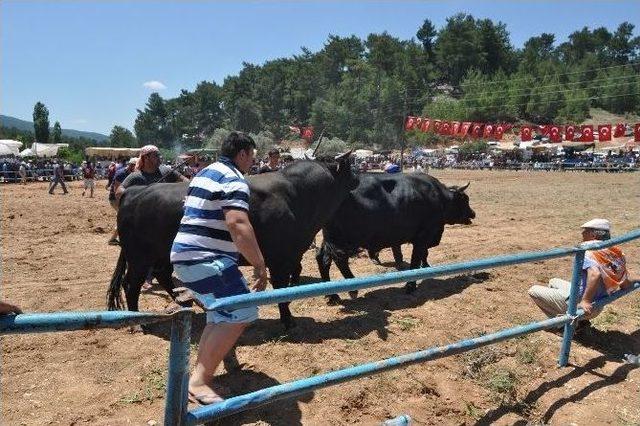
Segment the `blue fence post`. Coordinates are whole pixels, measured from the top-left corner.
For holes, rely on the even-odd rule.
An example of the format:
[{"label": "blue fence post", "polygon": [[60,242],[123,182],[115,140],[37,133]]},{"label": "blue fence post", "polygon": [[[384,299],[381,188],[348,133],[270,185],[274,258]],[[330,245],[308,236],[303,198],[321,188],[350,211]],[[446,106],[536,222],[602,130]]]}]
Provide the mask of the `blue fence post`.
[{"label": "blue fence post", "polygon": [[[574,261],[571,287],[568,305],[567,315],[574,317],[577,311],[577,303],[578,291],[582,277],[582,269],[585,253],[584,249],[576,253]],[[571,343],[575,328],[575,321],[570,322],[565,324],[564,329],[563,341],[559,358],[558,364],[561,368],[567,366],[571,345]]]},{"label": "blue fence post", "polygon": [[188,308],[175,313],[172,321],[168,376],[166,388],[166,400],[164,422],[165,426],[179,426],[184,425],[188,407],[188,377],[191,327],[192,317],[192,311]]}]

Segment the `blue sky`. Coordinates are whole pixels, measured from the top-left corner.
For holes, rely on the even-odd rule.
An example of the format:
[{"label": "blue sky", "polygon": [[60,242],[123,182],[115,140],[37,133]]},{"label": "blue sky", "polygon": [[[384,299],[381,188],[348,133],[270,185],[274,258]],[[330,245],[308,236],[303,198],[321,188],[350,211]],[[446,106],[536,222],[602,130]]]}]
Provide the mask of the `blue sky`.
[{"label": "blue sky", "polygon": [[488,18],[506,23],[514,45],[519,48],[530,37],[545,32],[555,33],[557,41],[563,42],[570,33],[585,26],[592,28],[604,26],[613,31],[622,22],[640,23],[640,5],[634,1],[564,1],[542,2],[498,1],[348,2],[274,1],[252,2],[89,1],[85,2],[21,1],[3,0],[0,4],[0,113],[31,121],[34,103],[42,100],[49,109],[51,122],[60,121],[63,127],[108,133],[115,124],[132,129],[137,108],[143,108],[147,98],[157,84],[144,82],[160,82],[164,87],[158,92],[165,98],[177,96],[181,89],[193,90],[198,82],[206,80],[221,84],[226,76],[236,74],[245,62],[260,64],[267,60],[299,53],[302,45],[314,51],[321,49],[329,34],[345,36],[353,34],[363,38],[370,33],[386,31],[402,39],[412,38],[425,18],[429,18],[439,29],[447,18],[458,12],[467,12],[478,18]]}]

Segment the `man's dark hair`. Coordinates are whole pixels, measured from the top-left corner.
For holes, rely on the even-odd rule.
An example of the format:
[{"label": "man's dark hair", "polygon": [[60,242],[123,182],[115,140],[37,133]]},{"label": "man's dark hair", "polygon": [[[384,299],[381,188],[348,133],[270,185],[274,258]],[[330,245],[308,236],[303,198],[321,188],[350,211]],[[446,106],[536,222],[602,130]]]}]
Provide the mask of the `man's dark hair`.
[{"label": "man's dark hair", "polygon": [[253,139],[248,135],[242,132],[236,132],[232,132],[226,137],[221,146],[220,153],[223,156],[233,159],[240,151],[245,150],[245,151],[256,148],[256,145]]}]

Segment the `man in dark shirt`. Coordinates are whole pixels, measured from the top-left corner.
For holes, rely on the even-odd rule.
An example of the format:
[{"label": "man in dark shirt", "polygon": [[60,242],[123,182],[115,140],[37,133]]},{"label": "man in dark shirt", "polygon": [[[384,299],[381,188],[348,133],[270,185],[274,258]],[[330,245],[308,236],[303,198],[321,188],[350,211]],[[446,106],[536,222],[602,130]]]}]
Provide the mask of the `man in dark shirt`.
[{"label": "man in dark shirt", "polygon": [[280,158],[280,154],[277,148],[272,148],[268,153],[268,163],[262,166],[259,171],[259,174],[272,172],[276,171],[280,169],[280,163],[279,165]]},{"label": "man in dark shirt", "polygon": [[133,173],[129,174],[115,192],[117,203],[126,189],[131,186],[146,186],[161,180],[166,183],[173,183],[182,181],[189,182],[189,179],[185,177],[170,167],[161,164],[160,153],[158,148],[154,145],[147,145],[141,148],[139,158],[137,164],[136,169]]},{"label": "man in dark shirt", "polygon": [[[134,172],[137,163],[138,157],[132,157],[125,168],[122,168],[115,173],[112,184],[110,185],[109,200],[111,206],[117,211],[118,209],[115,192],[122,183],[130,174]],[[116,226],[113,231],[111,237],[108,242],[108,244],[113,245],[119,245],[118,236],[118,231]]]},{"label": "man in dark shirt", "polygon": [[58,184],[60,184],[63,190],[63,195],[68,193],[65,183],[64,178],[64,172],[63,165],[58,162],[54,162],[53,169],[53,179],[50,186],[49,190],[49,194],[53,194],[55,189]]}]

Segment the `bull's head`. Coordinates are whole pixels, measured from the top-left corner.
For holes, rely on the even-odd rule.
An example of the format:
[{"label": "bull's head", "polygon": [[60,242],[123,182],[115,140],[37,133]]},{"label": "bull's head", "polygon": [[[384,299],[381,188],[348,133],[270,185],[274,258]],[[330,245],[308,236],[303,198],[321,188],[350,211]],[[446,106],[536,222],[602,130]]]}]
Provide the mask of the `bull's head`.
[{"label": "bull's head", "polygon": [[471,224],[473,219],[475,218],[475,213],[471,208],[469,202],[469,198],[465,191],[469,186],[470,182],[467,185],[460,187],[455,186],[449,187],[450,197],[445,213],[445,220],[447,224]]}]

